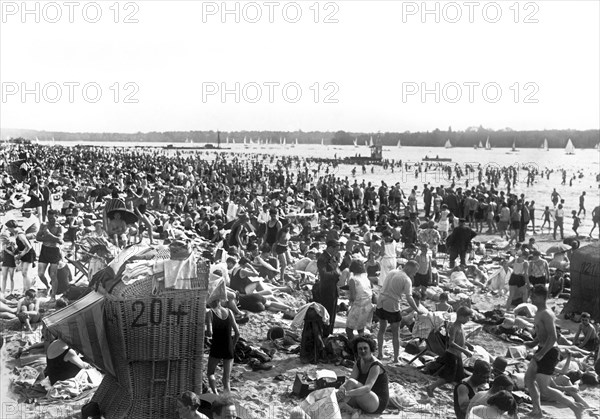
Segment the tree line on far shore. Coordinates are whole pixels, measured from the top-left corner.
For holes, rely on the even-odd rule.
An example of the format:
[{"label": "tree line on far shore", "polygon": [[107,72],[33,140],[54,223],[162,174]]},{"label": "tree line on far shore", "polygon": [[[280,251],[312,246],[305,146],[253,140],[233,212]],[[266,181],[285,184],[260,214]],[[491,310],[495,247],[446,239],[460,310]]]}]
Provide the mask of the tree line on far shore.
[{"label": "tree line on far shore", "polygon": [[547,138],[549,148],[564,148],[570,138],[576,148],[595,148],[600,141],[600,130],[558,130],[516,131],[509,128],[496,131],[479,127],[473,127],[463,131],[453,131],[450,126],[446,131],[438,130],[422,132],[396,132],[358,133],[342,131],[332,132],[314,131],[310,132],[298,131],[293,132],[273,131],[245,131],[229,132],[207,131],[181,131],[137,133],[133,134],[117,133],[74,133],[3,129],[2,137],[21,137],[35,142],[36,138],[44,142],[54,140],[59,141],[88,142],[122,142],[207,143],[226,145],[227,141],[239,144],[246,138],[247,142],[264,143],[268,139],[271,144],[280,144],[284,138],[288,145],[294,143],[305,144],[352,145],[356,142],[360,146],[372,143],[387,146],[397,146],[399,140],[403,146],[443,147],[448,139],[454,147],[473,147],[480,144],[485,145],[488,137],[492,148],[508,148],[515,144],[517,148],[540,148]]}]

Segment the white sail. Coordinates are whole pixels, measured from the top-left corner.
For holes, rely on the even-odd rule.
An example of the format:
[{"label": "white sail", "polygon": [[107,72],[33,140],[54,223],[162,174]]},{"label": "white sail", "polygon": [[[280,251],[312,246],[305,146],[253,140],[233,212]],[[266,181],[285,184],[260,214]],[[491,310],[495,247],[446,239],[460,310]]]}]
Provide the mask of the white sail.
[{"label": "white sail", "polygon": [[452,147],[451,143],[449,139],[448,138],[445,144],[445,148],[452,148]]},{"label": "white sail", "polygon": [[321,143],[322,147],[324,144],[324,140],[322,137]]},{"label": "white sail", "polygon": [[353,141],[354,147],[356,148],[358,147],[357,143],[357,139],[356,137]]},{"label": "white sail", "polygon": [[244,145],[248,144],[247,143],[247,139],[248,138],[244,137],[243,142]]},{"label": "white sail", "polygon": [[373,141],[372,137],[370,137],[369,146],[372,147],[373,147]]},{"label": "white sail", "polygon": [[368,142],[369,141],[365,140],[365,146],[369,147],[368,146]]},{"label": "white sail", "polygon": [[226,137],[226,144],[229,144],[229,137]]},{"label": "white sail", "polygon": [[486,142],[486,144],[485,149],[487,150],[491,150],[491,145],[489,140],[489,136],[488,135]]},{"label": "white sail", "polygon": [[401,140],[399,139],[397,144],[397,148],[401,148]]},{"label": "white sail", "polygon": [[232,144],[233,144],[237,143],[235,142],[235,138],[232,139]]},{"label": "white sail", "polygon": [[549,149],[549,147],[547,139],[544,139],[543,148],[544,150],[548,151]]},{"label": "white sail", "polygon": [[479,148],[483,148],[482,142],[480,140],[478,146]]},{"label": "white sail", "polygon": [[565,148],[565,153],[569,155],[571,155],[575,154],[575,148],[570,138],[568,140],[567,144]]},{"label": "white sail", "polygon": [[298,145],[298,140],[299,139],[295,138],[295,145]]},{"label": "white sail", "polygon": [[516,140],[513,140],[512,151],[516,151]]}]

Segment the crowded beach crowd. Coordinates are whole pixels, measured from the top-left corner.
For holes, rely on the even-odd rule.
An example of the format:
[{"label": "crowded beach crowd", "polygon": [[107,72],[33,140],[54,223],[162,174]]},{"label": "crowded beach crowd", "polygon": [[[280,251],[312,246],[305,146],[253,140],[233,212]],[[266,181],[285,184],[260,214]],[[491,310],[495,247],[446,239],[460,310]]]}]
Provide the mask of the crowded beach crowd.
[{"label": "crowded beach crowd", "polygon": [[[50,300],[62,305],[59,274],[67,259],[73,259],[79,243],[89,238],[102,239],[113,252],[135,243],[191,242],[211,264],[211,281],[225,280],[226,293],[213,292],[208,300],[207,333],[213,337],[206,374],[213,394],[220,392],[214,373],[223,360],[222,398],[213,405],[212,417],[224,417],[236,408],[229,393],[233,354],[243,324],[249,320],[244,306],[283,312],[291,320],[298,312],[277,295],[296,291],[302,282],[313,284],[312,297],[329,320],[322,337],[333,334],[341,286],[351,301],[345,328],[356,359],[350,378],[336,391],[340,407],[351,412],[381,413],[387,408],[389,383],[385,362],[398,363],[400,347],[399,330],[411,313],[423,313],[428,288],[439,284],[438,271],[463,272],[473,286],[506,296],[501,305],[508,311],[517,304],[531,301],[538,311],[526,327],[536,334],[529,346],[538,348],[529,363],[525,383],[533,404],[532,417],[542,417],[540,396],[566,404],[579,419],[587,406],[573,388],[552,378],[562,354],[558,348],[554,314],[546,305],[547,296],[561,293],[569,263],[566,251],[555,252],[551,261],[546,260],[528,229],[535,234],[538,222],[552,230],[554,239],[562,241],[570,209],[555,189],[541,207],[511,192],[520,175],[513,166],[486,168],[435,163],[409,167],[400,162],[384,162],[383,170],[420,172],[434,166],[447,174],[448,185],[405,188],[400,184],[378,184],[335,176],[330,166],[297,157],[133,148],[39,146],[22,144],[3,147],[0,163],[3,212],[16,213],[2,225],[2,294],[0,316],[6,319],[18,318],[29,331],[40,318],[36,278],[47,288]],[[456,320],[448,326],[449,345],[442,358],[438,379],[426,388],[427,395],[433,398],[436,388],[453,382],[456,417],[502,417],[516,414],[517,403],[510,392],[513,382],[486,362],[476,361],[471,375],[465,374],[461,356],[471,357],[473,348],[466,340],[462,326],[472,319],[473,310],[463,305],[456,310]],[[507,253],[499,269],[489,272],[474,264],[476,252],[486,245],[473,242],[479,232],[495,236]],[[598,334],[587,313],[582,314],[582,329],[568,345],[589,356],[580,362],[583,370],[598,357]],[[600,221],[600,207],[587,208],[583,191],[577,207],[570,212],[574,234],[579,234],[580,214],[590,211],[593,223],[590,238]],[[179,415],[184,418],[198,417],[199,396],[187,391],[179,401]],[[386,360],[383,349],[388,323],[391,327],[393,358]],[[452,311],[446,292],[436,296],[435,311]],[[527,185],[533,184],[538,176],[549,177],[553,170],[527,170]],[[18,265],[23,277],[23,294],[14,288],[14,273]],[[379,322],[376,340],[366,333],[375,317]],[[64,362],[85,368],[87,364],[74,355]],[[477,393],[478,388],[489,382],[492,371],[495,376],[488,391]],[[103,257],[97,257],[98,266],[90,267],[90,279],[102,266]],[[460,180],[470,174],[478,181],[473,185]],[[562,171],[562,184],[566,184],[567,172]],[[403,311],[401,301],[407,301],[409,309]]]}]

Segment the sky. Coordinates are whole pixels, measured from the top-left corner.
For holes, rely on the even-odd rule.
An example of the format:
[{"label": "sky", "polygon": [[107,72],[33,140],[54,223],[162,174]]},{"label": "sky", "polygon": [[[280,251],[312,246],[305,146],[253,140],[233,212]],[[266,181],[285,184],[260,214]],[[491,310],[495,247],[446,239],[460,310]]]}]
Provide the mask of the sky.
[{"label": "sky", "polygon": [[600,1],[459,1],[455,2],[419,1],[258,1],[254,2],[220,1],[86,1],[26,2],[1,0],[0,5],[0,127],[73,132],[134,132],[207,130],[234,131],[240,130],[385,132],[456,130],[480,125],[497,130],[509,127],[516,130],[600,128]]}]

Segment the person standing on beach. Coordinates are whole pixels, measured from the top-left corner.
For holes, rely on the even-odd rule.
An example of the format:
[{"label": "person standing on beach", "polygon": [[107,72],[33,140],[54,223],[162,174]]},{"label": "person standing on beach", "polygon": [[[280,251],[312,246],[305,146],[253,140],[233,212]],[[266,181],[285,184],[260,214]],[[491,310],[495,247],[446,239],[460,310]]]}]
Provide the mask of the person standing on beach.
[{"label": "person standing on beach", "polygon": [[543,413],[541,407],[541,393],[548,400],[561,403],[568,406],[574,413],[577,419],[581,419],[584,406],[566,397],[556,389],[549,386],[555,368],[559,361],[560,350],[557,345],[557,339],[555,319],[554,313],[546,305],[548,291],[544,285],[538,284],[533,289],[531,298],[533,303],[537,308],[537,312],[534,318],[535,339],[531,342],[527,342],[526,346],[531,347],[538,346],[525,374],[525,384],[532,400],[533,408],[529,416],[535,418],[543,418]]},{"label": "person standing on beach", "polygon": [[317,263],[319,274],[319,280],[313,288],[313,297],[314,301],[324,306],[330,316],[330,322],[328,326],[323,328],[323,337],[327,337],[332,333],[335,326],[335,319],[337,311],[338,291],[337,284],[341,274],[339,267],[339,249],[340,243],[336,240],[327,240],[327,247],[318,258]]},{"label": "person standing on beach", "polygon": [[[63,242],[63,227],[56,221],[57,210],[48,210],[48,223],[42,224],[38,233],[35,239],[42,242],[39,258],[38,269],[38,275],[40,279],[50,290],[50,295],[51,299],[55,299],[58,284],[57,277],[58,264],[62,258],[60,246]],[[49,267],[50,285],[49,285],[45,275],[47,267]]]},{"label": "person standing on beach", "polygon": [[384,335],[389,321],[391,325],[392,331],[392,342],[394,354],[393,362],[397,364],[399,355],[399,327],[402,317],[401,312],[400,301],[403,294],[409,306],[419,313],[420,311],[412,296],[412,282],[415,275],[419,268],[419,264],[414,261],[408,261],[402,270],[396,269],[389,272],[384,280],[378,299],[375,313],[380,320],[377,340],[378,342],[378,358],[383,359],[383,349]]},{"label": "person standing on beach", "polygon": [[455,228],[446,241],[449,253],[450,268],[454,268],[456,258],[460,256],[460,265],[466,265],[466,253],[471,245],[471,241],[477,234],[470,228],[465,225],[466,220],[462,218],[459,221],[459,226]]}]

